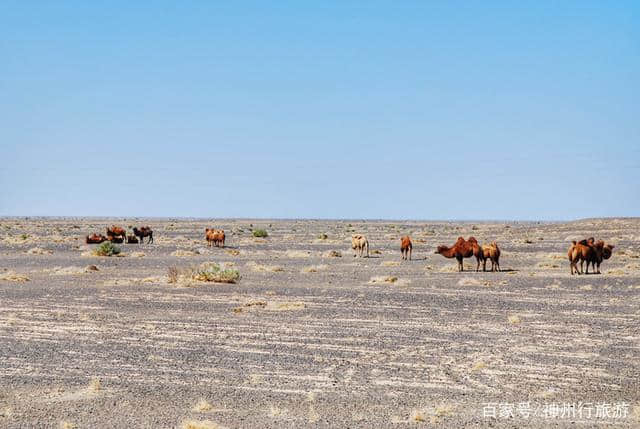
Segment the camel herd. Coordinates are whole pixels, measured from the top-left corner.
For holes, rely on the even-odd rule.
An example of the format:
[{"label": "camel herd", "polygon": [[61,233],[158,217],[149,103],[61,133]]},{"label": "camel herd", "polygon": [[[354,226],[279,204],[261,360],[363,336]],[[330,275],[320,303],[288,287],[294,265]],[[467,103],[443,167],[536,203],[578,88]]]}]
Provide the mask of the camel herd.
[{"label": "camel herd", "polygon": [[[480,265],[482,262],[482,270],[486,271],[487,260],[491,262],[490,272],[500,271],[500,257],[501,251],[496,241],[480,245],[475,237],[470,237],[466,240],[462,237],[458,237],[457,241],[452,246],[438,245],[435,253],[448,258],[455,258],[458,263],[458,271],[464,271],[463,258],[476,257],[476,271],[480,271]],[[576,274],[588,274],[590,264],[594,274],[600,274],[600,266],[603,260],[611,258],[614,245],[607,244],[602,240],[597,241],[593,237],[578,241],[573,241],[568,251],[571,275]],[[90,244],[108,241],[116,243],[143,243],[144,238],[148,236],[148,244],[153,243],[153,232],[149,226],[136,227],[132,228],[133,234],[128,235],[126,229],[114,225],[106,228],[107,235],[93,234],[86,236],[86,243]],[[351,238],[352,248],[355,252],[354,257],[369,257],[369,242],[366,236],[361,234],[354,234]],[[225,230],[205,228],[205,236],[208,246],[225,247]],[[409,236],[402,236],[400,246],[402,260],[411,260],[413,245]],[[586,261],[586,270],[582,270]],[[580,261],[580,267],[576,266]]]},{"label": "camel herd", "polygon": [[144,243],[144,238],[148,236],[148,242],[149,244],[153,243],[153,232],[150,227],[144,226],[140,228],[135,227],[132,229],[133,233],[128,235],[126,229],[114,225],[106,228],[107,236],[95,233],[86,236],[85,240],[87,244],[95,244],[107,241],[114,243],[121,243],[125,242],[129,244],[133,244]]},{"label": "camel herd", "polygon": [[[579,241],[580,242],[573,241],[568,251],[568,258],[570,262],[570,268],[572,276],[574,273],[583,274],[583,265],[586,260],[586,269],[585,273],[589,274],[589,265],[591,264],[593,268],[592,271],[600,275],[600,265],[604,259],[609,259],[612,255],[612,251],[615,246],[610,244],[607,244],[602,240],[595,241],[593,237],[590,238]],[[580,270],[577,269],[577,261],[580,261]]]}]

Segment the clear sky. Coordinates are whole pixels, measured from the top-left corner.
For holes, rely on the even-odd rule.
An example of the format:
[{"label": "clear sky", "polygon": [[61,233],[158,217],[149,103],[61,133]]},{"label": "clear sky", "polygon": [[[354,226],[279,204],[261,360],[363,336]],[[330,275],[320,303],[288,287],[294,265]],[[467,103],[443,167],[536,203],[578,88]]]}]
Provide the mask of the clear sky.
[{"label": "clear sky", "polygon": [[598,216],[640,216],[640,4],[636,1],[547,1],[516,2],[466,1],[178,2],[4,1],[0,5],[0,215],[263,217],[430,219],[528,219],[559,220]]}]

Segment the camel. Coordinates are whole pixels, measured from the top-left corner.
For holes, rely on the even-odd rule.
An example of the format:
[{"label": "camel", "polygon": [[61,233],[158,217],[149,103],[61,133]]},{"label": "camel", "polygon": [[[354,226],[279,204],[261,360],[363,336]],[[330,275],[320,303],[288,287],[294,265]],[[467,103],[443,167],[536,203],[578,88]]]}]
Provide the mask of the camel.
[{"label": "camel", "polygon": [[352,235],[352,249],[356,251],[356,254],[354,254],[354,257],[358,256],[363,257],[364,252],[366,248],[366,257],[369,257],[369,243],[366,236],[360,234]]},{"label": "camel", "polygon": [[437,247],[436,254],[440,254],[447,258],[456,258],[458,262],[458,268],[461,273],[463,270],[463,259],[468,257],[475,256],[477,261],[477,266],[476,271],[479,271],[480,261],[484,259],[482,248],[474,237],[470,237],[465,241],[463,237],[459,237],[456,242],[451,248],[443,245]]},{"label": "camel", "polygon": [[500,250],[497,244],[498,243],[494,241],[487,245],[482,245],[483,261],[483,271],[486,271],[486,263],[488,258],[491,262],[491,270],[492,272],[496,271],[500,271],[499,259],[500,255]]},{"label": "camel", "polygon": [[144,241],[144,237],[149,237],[148,242],[148,244],[152,244],[154,240],[153,239],[153,232],[150,227],[146,226],[143,226],[139,229],[136,227],[133,228],[133,232],[135,236],[139,237],[141,245]]},{"label": "camel", "polygon": [[[603,260],[611,257],[614,245],[607,244],[602,240],[595,241],[593,237],[579,241],[573,241],[568,251],[568,256],[570,263],[570,268],[571,274],[589,274],[589,265],[592,265],[592,273],[600,274],[600,266]],[[586,270],[583,272],[583,265],[586,260]],[[578,271],[577,262],[580,261],[580,268]]]},{"label": "camel", "polygon": [[127,244],[138,244],[139,242],[138,238],[134,235],[128,235],[127,238]]},{"label": "camel", "polygon": [[126,239],[126,237],[124,236],[119,236],[121,235],[116,236],[112,235],[108,235],[107,238],[107,240],[113,243],[119,243],[117,244],[123,243]]},{"label": "camel", "polygon": [[109,241],[113,241],[118,243],[122,243],[126,238],[126,230],[120,227],[113,225],[110,229],[108,226],[106,230],[107,234],[107,237],[117,237],[121,237],[122,241],[114,241],[113,239],[109,238]]},{"label": "camel", "polygon": [[94,234],[88,235],[86,237],[86,243],[89,244],[96,244],[101,243],[108,240],[109,239],[101,234],[96,234],[95,232]]},{"label": "camel", "polygon": [[205,237],[208,243],[208,246],[211,248],[212,244],[218,247],[224,247],[225,241],[225,235],[224,230],[211,229],[207,228],[205,230]]},{"label": "camel", "polygon": [[411,260],[412,248],[412,243],[409,236],[405,236],[401,238],[401,248],[402,258],[403,260],[407,260],[407,255],[409,260]]}]

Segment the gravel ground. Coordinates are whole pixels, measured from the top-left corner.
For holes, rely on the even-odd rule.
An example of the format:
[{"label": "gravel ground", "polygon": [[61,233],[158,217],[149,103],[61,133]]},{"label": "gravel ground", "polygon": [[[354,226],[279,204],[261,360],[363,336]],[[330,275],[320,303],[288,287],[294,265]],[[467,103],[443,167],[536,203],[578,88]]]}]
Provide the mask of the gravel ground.
[{"label": "gravel ground", "polygon": [[[640,427],[640,219],[598,219],[567,223],[497,223],[277,220],[64,219],[0,218],[0,427],[130,428],[293,427],[593,427]],[[456,261],[433,253],[437,244],[451,245],[459,235],[477,237],[480,242],[497,240],[502,250],[501,273],[466,271],[458,274]],[[83,237],[115,223],[122,226],[149,225],[154,229],[155,244],[121,245],[123,257],[95,257]],[[570,276],[566,252],[570,240],[594,235],[616,245],[613,257],[603,263],[601,275]],[[175,266],[181,274],[209,260],[240,272],[241,278],[235,285],[189,281],[168,282],[168,269]],[[353,258],[349,237],[356,232],[369,236],[371,258]],[[206,247],[204,227],[223,228],[227,233],[226,249]],[[414,242],[413,261],[400,261],[399,238],[408,233]],[[251,228],[266,228],[269,238],[252,238]],[[466,259],[464,268],[475,268],[475,261]],[[333,250],[341,252],[341,257],[327,256]],[[575,404],[582,412],[566,410]],[[98,272],[84,269],[95,264]]]}]

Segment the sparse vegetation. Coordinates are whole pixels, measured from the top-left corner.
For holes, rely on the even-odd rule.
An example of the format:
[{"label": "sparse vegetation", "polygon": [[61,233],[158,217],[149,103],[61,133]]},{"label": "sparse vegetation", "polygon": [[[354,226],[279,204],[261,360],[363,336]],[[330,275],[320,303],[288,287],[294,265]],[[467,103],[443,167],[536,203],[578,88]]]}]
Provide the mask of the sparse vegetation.
[{"label": "sparse vegetation", "polygon": [[256,229],[252,231],[252,233],[253,237],[260,238],[264,238],[268,237],[268,234],[266,230],[262,229]]},{"label": "sparse vegetation", "polygon": [[168,283],[177,283],[179,275],[179,271],[177,267],[173,266],[168,268],[168,272],[167,275],[168,279]]},{"label": "sparse vegetation", "polygon": [[318,236],[318,239],[323,240],[324,240],[328,239],[328,235],[325,233],[323,233]]},{"label": "sparse vegetation", "polygon": [[8,272],[1,273],[0,276],[0,280],[15,282],[23,282],[30,281],[29,277],[23,274],[20,274],[13,271],[6,271]]},{"label": "sparse vegetation", "polygon": [[94,251],[94,255],[99,256],[104,256],[108,257],[120,254],[121,250],[118,246],[115,245],[111,242],[107,241],[100,244]]},{"label": "sparse vegetation", "polygon": [[211,404],[207,401],[203,399],[201,399],[194,407],[192,410],[194,412],[207,412],[212,410],[213,408]]},{"label": "sparse vegetation", "polygon": [[182,426],[183,429],[216,429],[220,428],[220,426],[213,422],[209,420],[200,421],[188,420],[190,421],[185,421]]},{"label": "sparse vegetation", "polygon": [[208,262],[201,265],[191,276],[194,280],[210,282],[225,283],[236,283],[236,281],[240,279],[239,271],[235,269],[222,268],[217,264],[212,262]]},{"label": "sparse vegetation", "polygon": [[521,318],[517,315],[509,315],[508,318],[508,322],[511,324],[520,324],[521,322]]}]

